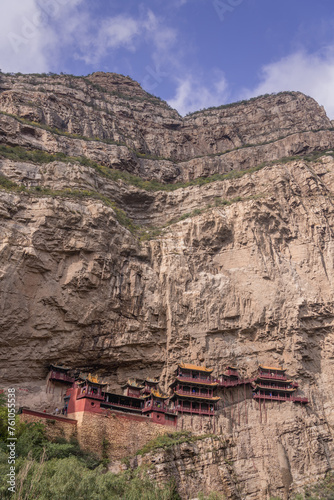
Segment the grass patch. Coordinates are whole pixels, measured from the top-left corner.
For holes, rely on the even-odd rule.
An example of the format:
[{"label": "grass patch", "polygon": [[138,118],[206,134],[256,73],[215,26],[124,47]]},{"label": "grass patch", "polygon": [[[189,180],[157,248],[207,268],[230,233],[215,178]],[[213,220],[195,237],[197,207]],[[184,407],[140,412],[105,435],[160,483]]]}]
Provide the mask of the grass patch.
[{"label": "grass patch", "polygon": [[16,161],[29,161],[41,164],[56,161],[71,163],[77,162],[84,166],[92,167],[103,176],[113,181],[121,180],[142,190],[155,192],[158,191],[173,191],[178,189],[196,185],[203,185],[217,181],[239,178],[248,173],[253,173],[263,168],[268,163],[263,163],[258,166],[245,170],[238,171],[234,170],[225,174],[217,174],[207,177],[200,177],[191,181],[183,183],[165,184],[155,180],[145,180],[140,177],[127,172],[109,168],[82,156],[78,157],[69,156],[63,153],[57,153],[53,154],[47,153],[41,150],[30,150],[17,146],[0,145],[0,157],[7,158]]},{"label": "grass patch", "polygon": [[25,193],[31,195],[45,197],[43,196],[81,199],[95,199],[100,201],[114,210],[116,219],[122,226],[127,228],[133,233],[138,230],[138,226],[134,224],[124,211],[118,207],[115,202],[97,192],[88,190],[76,190],[70,189],[54,190],[38,186],[32,188],[28,188],[11,181],[4,176],[0,174],[0,188],[10,192]]},{"label": "grass patch", "polygon": [[[231,152],[234,152],[242,149],[256,147],[270,144],[278,141],[295,134],[296,132],[293,132],[275,139],[254,144],[244,144],[235,148],[225,150],[221,152],[201,155],[190,157],[184,160],[178,160],[174,158],[159,156],[141,152],[133,149],[123,142],[116,141],[109,139],[104,139],[97,137],[91,137],[83,136],[79,134],[75,134],[37,122],[31,121],[13,114],[2,111],[0,111],[0,114],[13,118],[21,123],[46,130],[57,135],[65,136],[70,138],[88,141],[100,142],[112,145],[121,146],[125,147],[139,158],[151,160],[169,161],[173,163],[184,163],[195,159],[209,157],[216,157],[223,156]],[[314,130],[304,130],[297,132],[299,133],[327,131],[333,131],[334,127],[329,128],[322,128]],[[101,111],[109,113],[109,111],[98,108]],[[89,103],[84,103],[89,106]]]},{"label": "grass patch", "polygon": [[150,441],[142,448],[136,452],[136,455],[143,455],[154,451],[161,448],[165,450],[171,447],[185,443],[189,443],[194,442],[208,438],[212,438],[217,440],[220,438],[215,434],[194,435],[189,431],[180,431],[176,432],[165,434],[160,435]]},{"label": "grass patch", "polygon": [[101,139],[98,137],[91,137],[83,136],[79,134],[74,134],[57,128],[51,127],[48,125],[38,122],[31,121],[13,114],[8,113],[0,110],[0,114],[11,117],[12,118],[23,124],[31,126],[35,128],[39,128],[48,131],[57,135],[65,136],[70,138],[83,140],[88,141],[100,142],[113,145],[122,146],[126,146],[126,144],[108,139]]},{"label": "grass patch", "polygon": [[65,154],[60,152],[52,154],[45,152],[41,150],[29,150],[25,148],[18,146],[11,146],[0,144],[0,157],[7,158],[16,161],[29,161],[40,164],[49,163],[55,161],[69,162],[77,160],[81,163],[85,160],[83,157],[78,158],[70,157]]},{"label": "grass patch", "polygon": [[296,98],[297,96],[297,92],[287,91],[283,91],[278,93],[265,94],[245,100],[242,100],[231,103],[221,105],[216,107],[214,106],[192,112],[187,114],[186,117],[191,117],[197,114],[203,113],[210,114],[206,112],[216,111],[216,110],[233,108],[242,105],[247,105],[252,103],[262,98],[265,98],[273,96],[288,95],[292,96]]},{"label": "grass patch", "polygon": [[[0,498],[18,500],[32,498],[40,500],[66,500],[74,498],[92,500],[117,500],[121,499],[132,500],[180,500],[174,481],[160,485],[147,477],[147,470],[140,468],[116,474],[107,471],[106,466],[107,459],[102,460],[90,453],[83,451],[76,440],[67,441],[63,439],[50,440],[47,436],[45,427],[41,423],[25,424],[21,423],[17,432],[17,439],[16,444],[17,456],[15,465],[16,479],[16,492],[12,494],[8,489],[8,460],[7,437],[6,433],[0,435]],[[0,412],[5,408],[0,403]]]},{"label": "grass patch", "polygon": [[316,484],[308,486],[304,488],[304,492],[300,494],[295,496],[292,500],[334,500],[334,472],[329,472],[324,480],[320,481]]}]

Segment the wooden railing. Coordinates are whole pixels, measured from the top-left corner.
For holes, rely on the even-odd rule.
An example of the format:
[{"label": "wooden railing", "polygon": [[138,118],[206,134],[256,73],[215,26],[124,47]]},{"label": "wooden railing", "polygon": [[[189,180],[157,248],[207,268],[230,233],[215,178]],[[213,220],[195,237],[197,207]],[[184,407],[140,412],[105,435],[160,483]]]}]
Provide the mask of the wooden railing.
[{"label": "wooden railing", "polygon": [[307,404],[309,402],[307,398],[299,397],[294,397],[293,400],[294,402],[298,402]]},{"label": "wooden railing", "polygon": [[254,399],[265,399],[283,401],[292,401],[294,397],[290,396],[275,396],[267,394],[261,394],[255,393],[253,396]]},{"label": "wooden railing", "polygon": [[213,396],[208,394],[204,394],[197,392],[187,391],[181,390],[177,390],[176,392],[181,395],[191,396],[203,398],[212,398]]},{"label": "wooden railing", "polygon": [[222,387],[231,387],[239,385],[248,384],[252,384],[250,383],[254,382],[254,379],[239,379],[235,381],[229,381],[221,380],[219,381],[219,385]]},{"label": "wooden railing", "polygon": [[91,391],[85,391],[81,390],[77,395],[77,399],[80,399],[84,397],[88,397],[94,399],[102,400],[103,401],[105,399],[103,395],[99,394],[95,394]]},{"label": "wooden railing", "polygon": [[264,399],[268,400],[285,401],[297,402],[304,403],[308,403],[308,399],[307,398],[292,396],[273,396],[255,393],[253,396],[254,399]]},{"label": "wooden railing", "polygon": [[58,372],[54,371],[51,371],[50,374],[50,380],[54,380],[61,381],[68,383],[74,383],[75,379],[72,377],[71,377],[65,373]]},{"label": "wooden railing", "polygon": [[126,408],[139,411],[142,411],[143,409],[142,407],[138,407],[130,405],[120,404],[122,403],[116,403],[112,402],[104,401],[103,405],[114,406],[112,407],[116,406],[122,408]]},{"label": "wooden railing", "polygon": [[167,407],[165,406],[151,405],[147,405],[149,406],[144,406],[143,409],[144,412],[148,411],[152,411],[154,410],[162,412],[166,412],[167,411]]},{"label": "wooden railing", "polygon": [[269,373],[259,372],[259,377],[262,377],[270,379],[285,380],[289,379],[288,378],[288,377],[284,375],[274,374]]},{"label": "wooden railing", "polygon": [[177,375],[177,378],[182,379],[182,381],[186,381],[198,383],[209,384],[216,382],[216,380],[210,379],[199,378],[189,377],[182,375]]},{"label": "wooden railing", "polygon": [[295,388],[291,386],[287,387],[280,386],[264,385],[262,382],[257,385],[261,388],[264,388],[278,391],[282,391],[290,389],[295,389]]},{"label": "wooden railing", "polygon": [[215,411],[214,409],[212,410],[208,409],[208,410],[189,408],[179,406],[175,408],[178,412],[185,413],[193,413],[201,415],[214,415]]}]

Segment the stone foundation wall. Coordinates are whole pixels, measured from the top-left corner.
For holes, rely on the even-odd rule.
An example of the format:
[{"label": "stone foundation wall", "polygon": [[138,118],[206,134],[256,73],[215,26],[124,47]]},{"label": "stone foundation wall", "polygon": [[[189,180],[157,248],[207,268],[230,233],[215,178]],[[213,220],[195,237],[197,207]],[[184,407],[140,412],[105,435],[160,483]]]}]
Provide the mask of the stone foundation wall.
[{"label": "stone foundation wall", "polygon": [[[134,453],[144,446],[147,442],[159,435],[176,431],[174,427],[160,425],[153,423],[144,417],[138,416],[127,416],[109,412],[106,414],[101,414],[86,412],[79,412],[75,414],[78,424],[78,439],[81,447],[94,453],[101,457],[104,449],[110,459],[113,460],[118,460]],[[103,448],[103,442],[109,443]]]},{"label": "stone foundation wall", "polygon": [[34,414],[23,413],[19,415],[22,422],[31,423],[39,422],[45,425],[47,437],[52,440],[56,438],[64,438],[69,441],[72,438],[77,438],[77,427],[76,422],[71,421],[70,419],[67,421],[58,417],[51,415],[45,415],[45,416]]}]

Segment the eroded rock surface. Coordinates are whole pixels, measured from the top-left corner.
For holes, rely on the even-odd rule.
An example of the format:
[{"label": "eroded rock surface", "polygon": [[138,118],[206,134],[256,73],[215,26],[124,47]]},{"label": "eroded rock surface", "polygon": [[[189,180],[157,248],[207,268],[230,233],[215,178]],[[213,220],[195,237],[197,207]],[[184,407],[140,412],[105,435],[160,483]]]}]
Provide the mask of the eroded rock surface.
[{"label": "eroded rock surface", "polygon": [[[129,377],[158,376],[162,386],[167,389],[179,359],[208,365],[217,373],[228,364],[236,364],[244,375],[253,376],[259,363],[284,365],[311,402],[305,409],[288,403],[268,405],[261,419],[256,401],[231,396],[230,405],[217,415],[214,430],[222,439],[199,441],[160,455],[153,474],[160,478],[176,474],[185,499],[203,484],[205,491],[220,490],[230,498],[268,498],[277,494],[286,499],[289,492],[310,481],[315,481],[333,467],[334,381],[333,211],[334,159],[327,151],[334,147],[332,124],[315,101],[299,93],[284,93],[225,108],[200,112],[183,118],[161,101],[145,93],[137,83],[126,77],[97,73],[86,78],[25,76],[0,76],[0,144],[53,153],[60,152],[77,159],[39,163],[4,155],[0,159],[0,174],[23,189],[3,182],[0,195],[1,384],[17,387],[20,403],[41,410],[55,402],[44,387],[48,364],[60,362],[101,376],[116,391]],[[271,163],[241,176],[200,185],[186,185],[175,190],[145,191],[123,180],[114,181],[90,166],[80,163],[79,157],[85,157],[107,167],[170,183]],[[213,432],[212,422],[183,422],[198,432]],[[121,208],[139,229],[131,233],[114,207]],[[301,153],[319,153],[319,158],[304,158]],[[167,159],[141,158],[142,153]],[[152,239],[138,238],[146,232]]]}]

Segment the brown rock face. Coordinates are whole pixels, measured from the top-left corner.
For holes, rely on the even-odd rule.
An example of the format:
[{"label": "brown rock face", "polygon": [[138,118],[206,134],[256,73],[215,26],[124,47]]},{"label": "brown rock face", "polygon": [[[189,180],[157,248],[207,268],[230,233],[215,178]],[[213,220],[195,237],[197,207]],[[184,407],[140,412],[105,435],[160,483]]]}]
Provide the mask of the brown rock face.
[{"label": "brown rock face", "polygon": [[[58,362],[101,375],[114,391],[129,377],[158,376],[166,389],[179,359],[208,365],[218,372],[228,364],[236,364],[244,375],[253,376],[259,363],[284,365],[311,402],[305,409],[288,403],[268,405],[261,417],[256,401],[232,394],[229,408],[219,411],[215,423],[183,422],[197,432],[216,432],[221,441],[200,441],[159,457],[155,477],[177,476],[184,499],[203,484],[206,492],[217,489],[232,498],[264,499],[278,494],[287,499],[289,492],[318,479],[333,467],[334,385],[334,277],[333,216],[334,160],[330,151],[334,146],[334,131],[324,111],[313,100],[297,92],[263,97],[233,106],[203,111],[183,118],[158,99],[145,93],[135,81],[119,75],[96,73],[86,78],[63,76],[0,76],[0,201],[1,385],[17,387],[19,404],[41,409],[56,402],[44,391],[48,364]],[[251,168],[250,172],[196,185],[174,186],[176,182]],[[153,181],[145,191],[127,172]],[[110,175],[116,167],[124,174],[121,181]],[[136,227],[131,233],[129,218]]]}]

